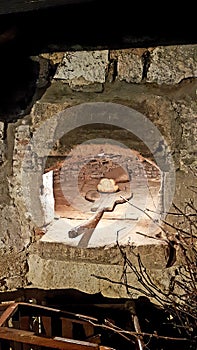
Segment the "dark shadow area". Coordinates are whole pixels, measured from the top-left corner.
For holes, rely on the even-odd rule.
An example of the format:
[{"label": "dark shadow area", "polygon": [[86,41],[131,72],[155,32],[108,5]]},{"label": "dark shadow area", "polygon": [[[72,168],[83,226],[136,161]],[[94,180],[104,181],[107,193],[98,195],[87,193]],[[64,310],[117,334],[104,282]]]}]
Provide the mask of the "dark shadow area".
[{"label": "dark shadow area", "polygon": [[8,122],[14,122],[18,119],[29,113],[35,101],[39,99],[50,85],[51,77],[55,73],[55,68],[46,61],[45,76],[43,76],[42,68],[40,66],[40,61],[33,60],[24,53],[26,52],[21,52],[16,48],[13,52],[10,47],[8,50],[3,50],[0,56],[0,76],[1,74],[0,85],[1,92],[0,97],[0,120]]},{"label": "dark shadow area", "polygon": [[0,84],[1,88],[0,103],[0,119],[2,120],[6,119],[8,122],[16,118],[16,114],[17,115],[22,117],[25,113],[29,104],[30,104],[36,89],[36,83],[39,73],[39,66],[37,62],[34,62],[27,57],[19,55],[15,55],[11,54],[2,54],[0,58],[0,65],[1,77]]},{"label": "dark shadow area", "polygon": [[[28,316],[35,320],[40,313],[52,318],[51,325],[51,329],[53,336],[61,336],[62,328],[61,321],[61,317],[67,317],[63,314],[68,312],[67,316],[72,318],[84,315],[88,318],[93,321],[95,328],[94,333],[98,335],[101,343],[118,350],[136,350],[136,338],[132,336],[129,332],[136,332],[134,320],[134,316],[137,317],[143,337],[143,341],[145,345],[144,349],[159,350],[173,350],[178,348],[182,350],[188,349],[189,342],[178,339],[187,336],[183,328],[181,332],[175,325],[177,321],[176,317],[172,317],[170,313],[157,305],[154,304],[146,297],[141,296],[136,299],[128,298],[122,298],[120,299],[103,297],[100,293],[91,295],[72,289],[66,290],[53,290],[47,291],[35,289],[20,290],[3,294],[3,300],[7,301],[12,300],[28,303],[32,305],[24,304],[19,305],[19,313],[17,310],[13,317],[13,321],[18,321],[19,317]],[[87,336],[84,332],[83,326],[78,322],[73,325],[72,334],[74,339],[83,340],[87,340]],[[34,307],[34,305],[43,306],[43,309]],[[127,333],[121,333],[121,329],[127,332]],[[195,349],[191,345],[190,349]],[[174,341],[170,338],[176,338]]]},{"label": "dark shadow area", "polygon": [[[178,44],[192,44],[196,43],[195,19],[189,6],[184,7],[184,11],[181,7],[173,9],[166,6],[157,8],[149,3],[138,3],[132,3],[132,7],[128,1],[115,2],[100,0],[93,0],[67,4],[67,2],[57,1],[56,5],[52,6],[50,1],[48,2],[50,6],[43,8],[37,1],[37,9],[30,11],[20,12],[20,7],[18,12],[5,14],[0,16],[0,34],[8,33],[7,44],[12,45],[13,49],[17,47],[19,51],[24,51],[30,55],[48,51],[57,51],[73,49],[108,48],[145,47],[152,46]],[[9,33],[12,29],[12,35]]]},{"label": "dark shadow area", "polygon": [[9,2],[6,0],[1,0],[0,5],[0,14],[9,14],[13,13],[26,12],[40,9],[54,7],[63,5],[85,3],[90,2],[95,0],[56,0],[54,3],[54,0],[38,0],[34,1],[14,0],[9,0]]}]

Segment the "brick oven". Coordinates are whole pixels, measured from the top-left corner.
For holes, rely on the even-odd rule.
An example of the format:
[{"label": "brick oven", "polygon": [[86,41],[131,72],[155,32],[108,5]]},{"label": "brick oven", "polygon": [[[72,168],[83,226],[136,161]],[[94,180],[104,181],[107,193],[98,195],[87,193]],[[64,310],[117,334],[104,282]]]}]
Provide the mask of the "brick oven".
[{"label": "brick oven", "polygon": [[[105,25],[101,25],[103,18],[103,8],[99,7],[100,13],[94,26],[95,14],[94,1],[87,2],[84,12],[75,11],[76,7],[64,7],[61,0],[56,10],[51,6],[46,12],[48,20],[43,32],[43,17],[45,12],[35,10],[36,3],[31,2],[31,11],[11,17],[14,25],[7,28],[6,17],[1,24],[0,43],[4,49],[1,61],[3,85],[0,108],[0,137],[1,215],[0,260],[2,275],[0,279],[1,291],[31,290],[76,290],[91,294],[99,293],[108,297],[128,297],[123,278],[125,252],[135,268],[139,263],[139,258],[157,286],[166,290],[176,274],[176,266],[179,262],[175,244],[166,238],[172,234],[172,218],[172,202],[182,207],[189,195],[187,189],[193,189],[196,174],[196,46],[193,38],[170,37],[171,31],[158,41],[154,33],[134,35],[133,28],[113,26],[111,12],[105,18]],[[134,296],[142,295],[141,286],[135,275],[128,274],[128,283],[135,287]],[[58,26],[53,29],[54,15],[59,16]],[[92,10],[93,15],[89,26],[88,5]],[[73,18],[81,24],[74,29]],[[87,36],[94,29],[93,36]]]},{"label": "brick oven", "polygon": [[[18,126],[15,133],[14,163],[15,199],[16,205],[23,210],[30,225],[30,230],[26,235],[26,241],[31,232],[28,263],[29,269],[27,276],[30,287],[49,288],[73,288],[94,293],[100,288],[91,275],[96,269],[107,272],[109,268],[116,274],[122,270],[120,246],[127,250],[129,255],[135,259],[135,255],[140,253],[143,263],[150,268],[158,269],[172,262],[169,244],[165,240],[161,230],[161,221],[164,217],[173,194],[174,184],[174,166],[166,142],[152,122],[139,112],[129,107],[114,103],[108,102],[90,102],[72,106],[50,115],[46,106],[42,103],[42,119],[38,114],[41,103],[35,105],[31,113],[31,125],[28,119]],[[118,293],[106,284],[102,292],[111,295]],[[72,263],[72,273],[67,274],[66,270]],[[85,273],[85,283],[81,277]],[[155,255],[155,249],[161,253]]]}]

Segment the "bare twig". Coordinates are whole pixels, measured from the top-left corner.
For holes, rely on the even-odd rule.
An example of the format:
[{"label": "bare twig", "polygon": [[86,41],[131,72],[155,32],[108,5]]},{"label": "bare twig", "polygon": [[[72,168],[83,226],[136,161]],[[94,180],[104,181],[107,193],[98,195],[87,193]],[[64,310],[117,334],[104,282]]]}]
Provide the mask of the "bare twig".
[{"label": "bare twig", "polygon": [[[180,340],[189,342],[192,350],[196,349],[193,346],[196,340],[197,326],[197,236],[196,232],[197,228],[197,209],[191,200],[186,205],[185,210],[180,209],[174,204],[175,213],[167,213],[176,216],[180,222],[176,224],[162,220],[161,224],[147,213],[152,211],[148,209],[144,210],[131,203],[123,197],[131,206],[141,211],[161,229],[161,233],[165,233],[165,237],[153,237],[145,233],[137,232],[137,234],[153,239],[166,242],[174,247],[179,249],[180,255],[183,263],[176,267],[175,273],[170,280],[168,291],[161,290],[151,277],[143,263],[138,252],[137,255],[134,250],[131,250],[137,260],[137,263],[132,263],[125,250],[119,243],[118,237],[119,231],[117,233],[117,245],[123,259],[123,269],[121,281],[114,281],[109,278],[93,275],[92,276],[120,285],[125,286],[128,295],[132,297],[132,292],[135,291],[149,298],[156,300],[172,319],[171,326],[179,332],[180,338],[164,336],[160,336],[154,333],[134,332],[129,332],[130,335],[136,337],[136,342],[138,339],[138,348],[143,349],[143,345],[139,342],[145,336],[152,338],[165,339],[171,341]],[[135,274],[138,285],[130,285],[128,282],[128,274]],[[164,224],[172,228],[174,233],[171,240],[167,231],[161,225]],[[120,333],[125,332],[119,330]]]},{"label": "bare twig", "polygon": [[[98,324],[90,320],[85,320],[89,322],[89,323],[96,327],[98,327],[112,331],[119,334],[119,335],[123,334],[126,335],[130,335],[136,337],[143,337],[147,336],[152,338],[168,340],[177,341],[185,341],[187,342],[192,341],[185,337],[183,337],[177,338],[179,337],[164,336],[153,333],[142,332],[130,331],[115,327],[111,324],[110,326],[103,324]],[[132,341],[130,340],[132,339],[128,338],[129,341]]]}]

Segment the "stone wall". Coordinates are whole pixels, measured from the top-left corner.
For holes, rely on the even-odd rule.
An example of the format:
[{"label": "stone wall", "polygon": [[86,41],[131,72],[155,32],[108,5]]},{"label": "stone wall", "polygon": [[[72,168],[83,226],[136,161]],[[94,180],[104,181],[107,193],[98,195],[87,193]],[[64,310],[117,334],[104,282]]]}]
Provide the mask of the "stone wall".
[{"label": "stone wall", "polygon": [[[71,107],[87,103],[101,102],[118,104],[129,107],[145,116],[156,126],[165,139],[173,157],[176,173],[176,184],[174,202],[183,208],[188,199],[196,195],[187,188],[196,183],[197,163],[196,159],[197,123],[197,106],[196,102],[197,86],[197,45],[180,45],[145,48],[132,48],[116,50],[96,50],[41,53],[37,56],[31,57],[33,61],[45,63],[40,65],[40,71],[37,84],[39,89],[41,80],[45,82],[46,68],[49,64],[57,67],[49,86],[41,98],[36,101],[28,114],[14,122],[9,123],[0,122],[0,166],[1,190],[0,209],[1,213],[0,260],[0,287],[2,291],[30,286],[41,288],[75,288],[92,293],[101,291],[104,295],[117,296],[126,296],[123,288],[112,288],[110,283],[96,283],[90,275],[96,271],[115,280],[121,272],[123,263],[120,256],[113,262],[105,261],[105,250],[99,253],[101,264],[89,260],[89,256],[93,253],[84,252],[74,253],[70,257],[69,248],[57,246],[53,258],[47,257],[51,249],[49,245],[45,247],[35,236],[40,227],[44,225],[39,199],[42,180],[39,174],[35,170],[39,169],[43,172],[47,156],[52,153],[57,155],[62,152],[62,145],[55,139],[54,132],[57,127],[59,113]],[[143,247],[141,251],[147,265],[155,279],[160,284],[164,275],[163,284],[165,289],[168,284],[169,276],[173,275],[175,267],[166,268],[169,257],[169,247],[161,245],[161,262],[157,264],[158,257],[155,253],[155,243],[152,243],[147,250]],[[95,135],[97,131],[94,127],[90,130],[81,128],[78,134],[72,133],[70,137],[64,138],[64,152],[73,145],[77,144],[82,133],[90,136]],[[31,182],[35,190],[29,193],[24,183],[24,155],[28,160],[28,153],[31,157],[27,163],[31,172],[25,174],[27,183]],[[128,135],[122,134],[117,130],[117,140],[125,142],[128,147],[135,148],[136,144]],[[38,130],[41,130],[38,147],[35,138],[33,146],[31,141]],[[32,216],[32,207],[36,217],[36,226]],[[48,121],[52,122],[49,129],[44,127]],[[13,259],[18,261],[17,265],[10,263]],[[72,271],[68,268],[71,261],[73,265]],[[146,156],[147,150],[139,149]],[[106,136],[113,137],[110,130]],[[62,273],[58,275],[58,270],[61,266]],[[85,125],[85,115],[81,118]],[[34,147],[33,157],[31,146]]]}]

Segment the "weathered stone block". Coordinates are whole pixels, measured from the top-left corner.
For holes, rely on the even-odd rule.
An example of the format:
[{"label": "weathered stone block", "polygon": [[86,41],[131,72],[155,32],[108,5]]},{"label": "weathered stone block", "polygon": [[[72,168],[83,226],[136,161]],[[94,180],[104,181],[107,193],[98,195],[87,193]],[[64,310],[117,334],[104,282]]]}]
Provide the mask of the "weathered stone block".
[{"label": "weathered stone block", "polygon": [[43,53],[39,56],[45,59],[50,61],[51,63],[55,65],[56,64],[60,64],[63,58],[65,53],[63,52],[53,52],[49,53]]},{"label": "weathered stone block", "polygon": [[0,214],[1,218],[0,223],[0,247],[7,247],[8,250],[11,247],[17,250],[22,248],[24,243],[20,227],[20,221],[18,215],[17,209],[14,206],[10,205],[5,205],[4,207],[0,205]]},{"label": "weathered stone block", "polygon": [[173,103],[173,105],[179,117],[181,129],[182,129],[181,139],[180,146],[180,170],[188,171],[190,169],[197,173],[196,147],[197,143],[197,104],[193,101],[189,101],[189,103],[185,101],[181,100]]},{"label": "weathered stone block", "polygon": [[147,82],[161,84],[178,84],[184,79],[197,77],[197,45],[180,45],[176,46],[158,47],[150,52],[150,63],[147,75]]},{"label": "weathered stone block", "polygon": [[[97,83],[101,84],[105,82],[106,73],[108,65],[108,50],[103,50],[99,51],[85,51],[69,52],[65,53],[64,57],[61,63],[58,67],[57,71],[54,77],[56,79],[61,79],[68,83],[73,89],[78,88],[79,90],[79,86],[86,86],[90,84]],[[95,88],[98,89],[98,86]]]},{"label": "weathered stone block", "polygon": [[[26,277],[31,288],[55,289],[71,288],[76,289],[90,294],[95,293],[100,293],[107,297],[128,297],[127,291],[124,283],[125,281],[123,276],[124,266],[124,256],[122,256],[120,250],[116,247],[108,249],[76,249],[62,244],[38,242],[33,244],[30,248],[28,256],[28,271]],[[123,248],[131,265],[135,266],[136,270],[140,269],[137,253],[140,254],[142,264],[146,269],[145,273],[163,290],[168,291],[171,277],[174,275],[175,269],[174,267],[166,269],[164,260],[161,261],[163,254],[160,248],[166,251],[166,244],[158,245],[157,250],[154,245],[140,249],[134,249],[131,247]],[[141,284],[136,274],[128,266],[127,273],[127,284],[134,287],[132,293],[133,297],[137,297],[141,295],[144,288]],[[148,255],[147,259],[145,254]]]},{"label": "weathered stone block", "polygon": [[117,78],[120,80],[124,80],[129,83],[138,83],[142,81],[143,67],[143,61],[142,56],[145,50],[143,49],[127,49],[123,50],[112,51],[109,58],[113,59],[117,59]]},{"label": "weathered stone block", "polygon": [[8,247],[7,245],[6,249],[1,249],[0,252],[0,269],[1,273],[0,278],[0,292],[4,292],[10,290],[15,290],[18,288],[22,288],[24,284],[25,280],[25,275],[27,271],[26,254],[22,249],[19,253],[15,247]]}]

